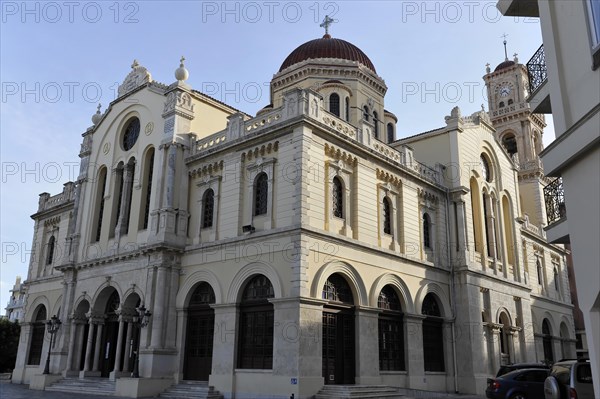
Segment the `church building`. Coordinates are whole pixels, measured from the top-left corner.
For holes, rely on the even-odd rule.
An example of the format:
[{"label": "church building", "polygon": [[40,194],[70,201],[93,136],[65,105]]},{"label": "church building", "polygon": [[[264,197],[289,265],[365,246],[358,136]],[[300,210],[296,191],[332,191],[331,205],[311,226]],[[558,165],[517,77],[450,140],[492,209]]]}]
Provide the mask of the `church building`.
[{"label": "church building", "polygon": [[[565,248],[546,242],[543,188],[548,182],[540,162],[544,117],[530,112],[527,69],[514,57],[485,72],[490,107],[466,116],[454,107],[435,130],[396,140],[397,127],[402,123],[385,106],[386,84],[367,55],[355,45],[328,35],[304,43],[290,53],[270,82],[271,102],[253,117],[191,88],[186,82],[189,76],[183,57],[172,84],[159,83],[137,60],[119,87],[118,96],[103,112],[100,106],[82,137],[79,177],[56,195],[40,194],[26,286],[25,313],[13,381],[48,390],[103,389],[128,397],[152,396],[173,389],[195,389],[208,397],[241,398],[310,398],[317,394],[364,386],[387,393],[402,389],[483,394],[487,380],[501,365],[520,362],[551,362],[575,356],[575,336]],[[51,346],[45,322],[55,315],[61,322]],[[49,374],[41,374],[50,353]],[[141,378],[130,378],[135,369]]]}]

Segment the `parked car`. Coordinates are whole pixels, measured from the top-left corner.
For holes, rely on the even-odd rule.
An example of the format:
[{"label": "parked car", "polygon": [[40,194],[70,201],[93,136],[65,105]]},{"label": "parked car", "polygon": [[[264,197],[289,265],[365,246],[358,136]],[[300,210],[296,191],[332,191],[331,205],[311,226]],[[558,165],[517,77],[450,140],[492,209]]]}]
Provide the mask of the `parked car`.
[{"label": "parked car", "polygon": [[543,363],[515,363],[517,364],[505,365],[500,367],[496,375],[498,377],[508,373],[512,371],[517,370],[529,368],[544,369],[550,369],[550,366]]},{"label": "parked car", "polygon": [[518,369],[497,377],[488,379],[488,385],[486,391],[486,397],[490,399],[538,399],[543,398],[544,392],[544,383],[550,372],[549,368],[538,368]]},{"label": "parked car", "polygon": [[544,385],[544,391],[545,399],[594,399],[594,392],[592,378],[591,366],[588,360],[564,360],[556,363],[552,366],[550,374],[546,379]]}]

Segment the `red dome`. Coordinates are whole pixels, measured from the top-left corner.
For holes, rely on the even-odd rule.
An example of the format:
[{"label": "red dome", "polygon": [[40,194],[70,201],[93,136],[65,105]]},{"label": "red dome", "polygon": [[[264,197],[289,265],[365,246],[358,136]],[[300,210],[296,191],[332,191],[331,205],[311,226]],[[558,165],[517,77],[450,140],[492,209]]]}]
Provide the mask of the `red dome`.
[{"label": "red dome", "polygon": [[331,35],[324,35],[323,38],[312,40],[303,44],[295,49],[285,60],[281,66],[280,71],[300,62],[310,59],[325,58],[335,58],[359,62],[376,73],[374,65],[364,52],[354,45],[344,40],[331,38]]}]

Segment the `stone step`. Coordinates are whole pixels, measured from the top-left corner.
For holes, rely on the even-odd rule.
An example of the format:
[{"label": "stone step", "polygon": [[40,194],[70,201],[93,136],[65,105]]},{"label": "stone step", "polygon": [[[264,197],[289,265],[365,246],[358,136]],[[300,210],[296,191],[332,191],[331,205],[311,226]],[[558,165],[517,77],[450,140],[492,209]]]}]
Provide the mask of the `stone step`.
[{"label": "stone step", "polygon": [[223,399],[222,395],[206,382],[190,381],[183,381],[180,383],[172,386],[158,396],[162,398],[179,399]]},{"label": "stone step", "polygon": [[64,378],[45,388],[48,391],[77,393],[91,395],[115,395],[116,383],[104,378],[86,378],[82,379],[76,378]]},{"label": "stone step", "polygon": [[406,399],[406,397],[399,392],[396,388],[387,386],[348,385],[326,385],[316,394],[315,399],[344,399],[361,398],[359,399],[367,398]]}]

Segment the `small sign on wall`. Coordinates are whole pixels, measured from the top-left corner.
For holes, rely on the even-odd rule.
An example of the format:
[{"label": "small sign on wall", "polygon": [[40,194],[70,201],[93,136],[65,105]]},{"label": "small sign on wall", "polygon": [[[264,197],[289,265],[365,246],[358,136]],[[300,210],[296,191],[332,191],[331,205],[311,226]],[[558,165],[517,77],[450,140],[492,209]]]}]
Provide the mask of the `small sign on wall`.
[{"label": "small sign on wall", "polygon": [[296,378],[291,378],[291,385],[297,385],[298,383],[298,379]]}]

